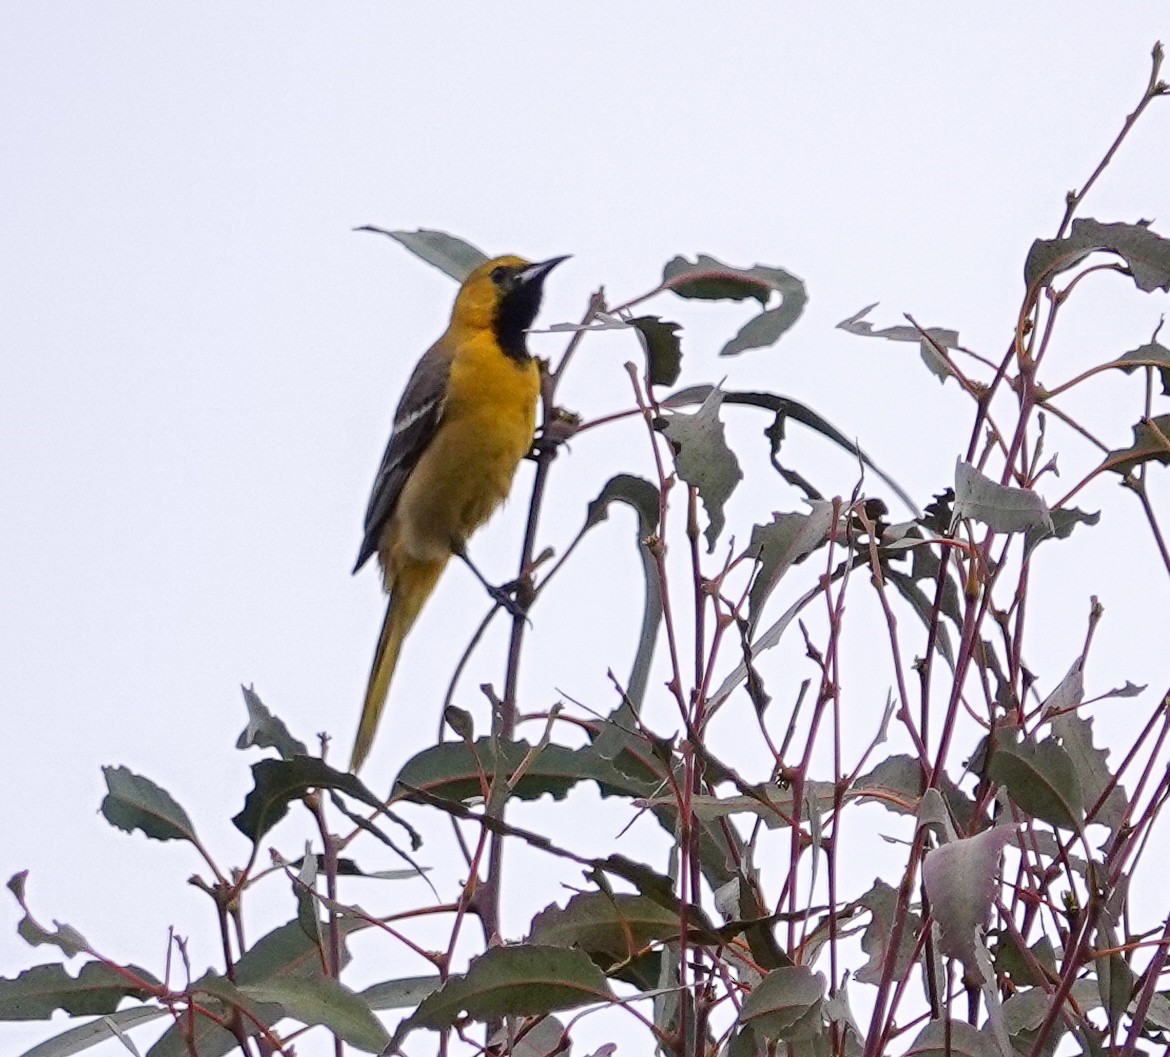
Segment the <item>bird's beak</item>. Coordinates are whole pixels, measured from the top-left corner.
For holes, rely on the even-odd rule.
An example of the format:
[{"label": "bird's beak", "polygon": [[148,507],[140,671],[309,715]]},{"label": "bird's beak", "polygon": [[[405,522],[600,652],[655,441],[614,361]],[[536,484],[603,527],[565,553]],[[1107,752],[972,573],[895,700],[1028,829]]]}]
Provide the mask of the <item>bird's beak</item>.
[{"label": "bird's beak", "polygon": [[534,284],[539,286],[550,271],[559,264],[568,259],[570,255],[566,255],[548,259],[537,263],[531,264],[518,274],[518,279],[522,285]]}]

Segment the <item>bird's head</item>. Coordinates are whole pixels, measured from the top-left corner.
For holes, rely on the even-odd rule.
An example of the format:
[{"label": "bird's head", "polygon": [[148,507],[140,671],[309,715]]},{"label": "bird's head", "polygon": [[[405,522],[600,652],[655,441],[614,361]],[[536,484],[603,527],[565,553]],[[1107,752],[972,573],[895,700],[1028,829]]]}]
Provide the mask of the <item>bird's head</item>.
[{"label": "bird's head", "polygon": [[528,358],[524,335],[534,321],[540,305],[544,280],[553,267],[568,258],[561,256],[533,264],[520,257],[508,255],[488,260],[473,270],[465,280],[457,296],[452,316],[452,326],[461,329],[493,331],[501,347],[507,355],[520,360]]}]

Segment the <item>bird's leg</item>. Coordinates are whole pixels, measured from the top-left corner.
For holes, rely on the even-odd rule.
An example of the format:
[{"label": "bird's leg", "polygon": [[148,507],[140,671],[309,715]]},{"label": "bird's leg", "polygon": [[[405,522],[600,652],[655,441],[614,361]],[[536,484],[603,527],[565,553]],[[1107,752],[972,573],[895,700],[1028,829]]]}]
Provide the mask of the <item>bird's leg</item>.
[{"label": "bird's leg", "polygon": [[521,583],[515,580],[499,586],[490,583],[467,554],[465,544],[460,541],[453,541],[451,549],[453,554],[461,559],[473,573],[497,605],[505,609],[513,617],[526,618],[528,607],[520,601],[518,595]]}]

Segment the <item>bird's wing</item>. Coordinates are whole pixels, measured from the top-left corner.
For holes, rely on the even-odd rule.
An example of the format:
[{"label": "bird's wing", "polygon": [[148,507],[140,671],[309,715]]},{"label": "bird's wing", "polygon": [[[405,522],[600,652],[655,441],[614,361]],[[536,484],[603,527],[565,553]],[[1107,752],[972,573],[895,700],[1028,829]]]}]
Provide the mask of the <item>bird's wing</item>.
[{"label": "bird's wing", "polygon": [[405,482],[438,428],[446,400],[451,357],[442,346],[437,344],[426,353],[415,367],[396,410],[393,429],[374,483],[365,517],[363,542],[354,569],[355,573],[377,549],[383,527],[395,508]]}]

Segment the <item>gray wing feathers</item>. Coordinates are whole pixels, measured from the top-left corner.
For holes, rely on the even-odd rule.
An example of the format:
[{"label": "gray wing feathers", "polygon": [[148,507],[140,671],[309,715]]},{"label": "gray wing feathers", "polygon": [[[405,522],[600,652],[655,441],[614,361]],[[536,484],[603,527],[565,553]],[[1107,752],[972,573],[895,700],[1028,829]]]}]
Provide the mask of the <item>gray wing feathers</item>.
[{"label": "gray wing feathers", "polygon": [[427,352],[415,367],[396,410],[393,429],[375,479],[365,517],[363,542],[353,572],[357,571],[377,549],[383,528],[394,511],[403,486],[438,427],[444,409],[451,356],[437,344]]}]

